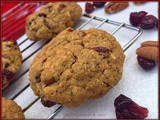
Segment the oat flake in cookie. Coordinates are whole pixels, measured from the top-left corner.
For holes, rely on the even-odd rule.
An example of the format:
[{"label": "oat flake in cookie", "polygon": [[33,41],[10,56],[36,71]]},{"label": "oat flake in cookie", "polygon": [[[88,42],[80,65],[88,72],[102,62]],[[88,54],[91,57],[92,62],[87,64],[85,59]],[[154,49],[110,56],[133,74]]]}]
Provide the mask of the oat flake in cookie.
[{"label": "oat flake in cookie", "polygon": [[2,98],[2,119],[13,119],[11,120],[15,119],[19,119],[20,120],[25,119],[22,109],[17,103],[11,100],[5,99],[7,98]]},{"label": "oat flake in cookie", "polygon": [[29,16],[26,21],[26,33],[29,39],[34,41],[41,40],[51,39],[61,32],[62,31],[69,27],[73,27],[74,23],[80,18],[82,14],[82,10],[80,6],[77,4],[73,2],[56,2],[52,3],[49,3],[40,9],[41,10]]},{"label": "oat flake in cookie", "polygon": [[109,90],[115,86],[122,77],[123,67],[124,60],[125,56],[121,47],[114,37],[105,31],[97,29],[92,28],[87,30],[73,30],[72,28],[68,28],[62,32],[48,43],[48,44],[44,46],[42,50],[35,58],[32,63],[30,67],[29,74],[30,85],[36,96],[40,96],[43,100],[50,101],[60,104],[65,107],[78,107],[85,103],[88,99],[96,99],[102,97],[107,94]]},{"label": "oat flake in cookie", "polygon": [[18,71],[21,65],[22,59],[22,55],[20,50],[18,46],[19,45],[17,45],[13,42],[9,41],[5,41],[3,42],[2,43],[2,89],[6,88],[9,84],[14,78],[15,75]]}]

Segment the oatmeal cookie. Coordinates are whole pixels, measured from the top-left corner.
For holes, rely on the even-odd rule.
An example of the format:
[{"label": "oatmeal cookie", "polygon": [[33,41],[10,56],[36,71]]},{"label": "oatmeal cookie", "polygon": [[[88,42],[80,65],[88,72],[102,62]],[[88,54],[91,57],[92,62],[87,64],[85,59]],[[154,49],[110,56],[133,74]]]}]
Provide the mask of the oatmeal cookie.
[{"label": "oatmeal cookie", "polygon": [[18,71],[21,65],[22,59],[22,55],[18,45],[16,43],[9,41],[6,41],[2,42],[2,89],[6,88],[9,84],[14,78],[15,75]]},{"label": "oatmeal cookie", "polygon": [[15,102],[11,100],[5,99],[7,98],[2,98],[2,119],[25,119],[25,117],[23,113],[22,108]]},{"label": "oatmeal cookie", "polygon": [[82,105],[86,100],[99,98],[105,95],[109,90],[115,86],[122,77],[123,67],[124,60],[125,56],[121,47],[114,37],[105,31],[97,29],[92,28],[87,30],[73,30],[72,28],[68,28],[62,32],[53,39],[46,45],[44,46],[42,50],[35,58],[32,63],[30,67],[29,74],[30,85],[36,95],[39,96],[45,100],[54,102],[60,104],[65,107],[78,107]]},{"label": "oatmeal cookie", "polygon": [[51,39],[61,32],[63,30],[67,28],[68,27],[72,27],[76,21],[80,18],[82,14],[82,10],[80,6],[77,4],[73,2],[57,2],[53,3],[49,3],[40,9],[41,10],[29,16],[26,21],[26,33],[29,39],[34,41],[41,40]]}]

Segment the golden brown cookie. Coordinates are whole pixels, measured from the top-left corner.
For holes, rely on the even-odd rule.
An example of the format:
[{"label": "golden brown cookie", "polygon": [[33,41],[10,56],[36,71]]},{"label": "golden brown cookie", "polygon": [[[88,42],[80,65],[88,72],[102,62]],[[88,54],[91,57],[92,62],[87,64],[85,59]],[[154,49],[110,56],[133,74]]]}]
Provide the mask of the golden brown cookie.
[{"label": "golden brown cookie", "polygon": [[30,85],[36,95],[41,97],[43,100],[55,102],[60,104],[65,107],[78,107],[82,105],[86,101],[90,99],[94,99],[99,98],[107,94],[109,90],[115,86],[122,77],[123,67],[124,60],[125,56],[121,47],[114,37],[105,31],[97,29],[92,28],[87,30],[73,30],[72,28],[68,28],[62,32],[48,43],[48,44],[44,46],[42,50],[35,58],[32,63],[30,67],[29,74]]},{"label": "golden brown cookie", "polygon": [[25,117],[23,113],[22,108],[15,102],[11,100],[5,99],[7,98],[2,98],[2,119],[25,119]]},{"label": "golden brown cookie", "polygon": [[18,71],[21,65],[22,59],[22,55],[18,45],[13,42],[9,41],[6,41],[2,42],[2,89],[6,88],[9,84],[14,78],[15,75]]},{"label": "golden brown cookie", "polygon": [[67,28],[68,27],[72,27],[76,21],[80,18],[82,14],[82,10],[80,6],[77,4],[73,2],[56,2],[52,3],[49,3],[43,7],[42,6],[41,10],[29,16],[26,21],[26,33],[29,39],[34,41],[41,40],[51,39],[61,32],[63,30]]}]

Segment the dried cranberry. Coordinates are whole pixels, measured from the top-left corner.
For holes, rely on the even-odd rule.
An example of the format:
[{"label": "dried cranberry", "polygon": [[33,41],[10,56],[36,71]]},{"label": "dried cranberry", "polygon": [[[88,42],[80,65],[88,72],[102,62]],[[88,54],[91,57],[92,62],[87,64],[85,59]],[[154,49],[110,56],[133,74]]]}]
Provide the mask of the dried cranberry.
[{"label": "dried cranberry", "polygon": [[156,67],[156,65],[154,61],[152,60],[147,59],[140,56],[137,56],[138,64],[144,69],[149,71],[150,70],[151,70]]},{"label": "dried cranberry", "polygon": [[83,31],[81,31],[82,37],[85,37],[87,34]]},{"label": "dried cranberry", "polygon": [[47,101],[42,98],[41,97],[41,102],[43,105],[43,106],[47,107],[51,107],[55,105],[56,103],[51,101]]},{"label": "dried cranberry", "polygon": [[154,28],[156,24],[157,20],[158,19],[154,16],[152,15],[149,15],[145,16],[141,21],[141,25],[139,26],[143,29],[147,29]]},{"label": "dried cranberry", "polygon": [[12,81],[14,77],[14,73],[5,68],[3,69],[2,70],[2,79],[6,78],[8,81]]},{"label": "dried cranberry", "polygon": [[17,41],[12,41],[14,45],[17,45]]},{"label": "dried cranberry", "polygon": [[115,99],[114,103],[116,114],[117,119],[143,119],[147,117],[148,117],[148,111],[149,113],[148,109],[140,106],[129,98],[121,94],[122,95],[120,95]]},{"label": "dried cranberry", "polygon": [[129,17],[130,22],[133,26],[137,26],[141,23],[141,19],[145,17],[147,14],[147,12],[143,11],[139,11],[141,12],[131,12],[130,15],[130,19]]},{"label": "dried cranberry", "polygon": [[102,7],[107,3],[105,2],[93,2],[93,5],[98,8]]},{"label": "dried cranberry", "polygon": [[157,18],[156,26],[158,29],[158,20]]},{"label": "dried cranberry", "polygon": [[58,10],[59,13],[63,8],[67,7],[63,4],[60,4]]},{"label": "dried cranberry", "polygon": [[93,4],[89,3],[86,3],[85,6],[85,12],[88,13],[92,13],[93,12],[95,8],[94,8]]},{"label": "dried cranberry", "polygon": [[36,82],[39,82],[37,83],[41,82],[41,78],[40,77],[41,75],[35,77]]},{"label": "dried cranberry", "polygon": [[41,17],[45,17],[48,16],[44,13],[39,13],[38,16]]},{"label": "dried cranberry", "polygon": [[105,53],[109,52],[109,49],[105,47],[94,47],[93,49],[98,52]]},{"label": "dried cranberry", "polygon": [[6,68],[10,67],[9,66],[9,64],[7,63],[3,66]]}]

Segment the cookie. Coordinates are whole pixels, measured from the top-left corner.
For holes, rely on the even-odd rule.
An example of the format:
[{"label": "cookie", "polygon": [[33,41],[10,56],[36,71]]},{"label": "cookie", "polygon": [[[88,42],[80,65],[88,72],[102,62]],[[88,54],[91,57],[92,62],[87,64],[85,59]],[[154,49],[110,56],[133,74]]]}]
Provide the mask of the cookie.
[{"label": "cookie", "polygon": [[15,102],[11,100],[5,99],[7,98],[2,98],[2,119],[25,119],[25,117],[23,113],[22,108]]},{"label": "cookie", "polygon": [[22,60],[22,56],[19,46],[13,42],[9,41],[5,41],[3,42],[2,43],[2,89],[6,88],[13,79],[14,81],[14,77],[16,73],[17,73],[20,68]]},{"label": "cookie", "polygon": [[76,21],[80,18],[82,14],[82,10],[80,6],[77,4],[73,2],[56,2],[52,3],[49,3],[40,9],[41,10],[29,16],[26,21],[26,31],[27,37],[31,40],[35,41],[40,40],[44,40],[51,39],[68,27],[72,27]]},{"label": "cookie", "polygon": [[103,97],[112,88],[117,84],[122,77],[123,67],[124,60],[125,56],[122,49],[120,45],[116,40],[117,39],[105,31],[97,29],[92,28],[87,30],[73,30],[72,28],[68,28],[62,32],[49,42],[48,44],[44,46],[42,50],[35,58],[32,62],[30,67],[29,74],[30,85],[35,94],[35,95],[39,96],[45,100],[53,102],[60,104],[65,107],[78,107],[82,105],[86,101],[90,99],[95,99]]}]

